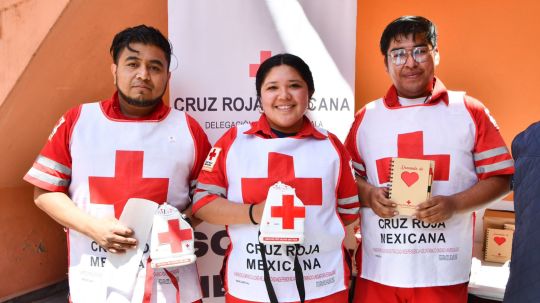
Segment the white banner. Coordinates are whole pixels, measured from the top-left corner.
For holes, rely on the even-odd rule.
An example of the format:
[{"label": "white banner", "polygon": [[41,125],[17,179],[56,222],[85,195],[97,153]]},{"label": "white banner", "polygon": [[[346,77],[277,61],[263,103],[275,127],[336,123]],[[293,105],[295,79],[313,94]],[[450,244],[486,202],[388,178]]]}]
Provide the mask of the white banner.
[{"label": "white banner", "polygon": [[[173,45],[172,74],[170,85],[170,103],[173,108],[187,112],[198,120],[213,144],[229,127],[258,119],[260,106],[256,98],[255,83],[255,73],[261,61],[275,54],[286,52],[300,56],[310,67],[315,81],[315,95],[311,98],[309,116],[316,126],[327,129],[343,140],[352,122],[354,113],[354,103],[356,24],[356,0],[169,0],[169,38]],[[196,242],[199,269],[205,302],[223,302],[223,291],[220,284],[219,272],[228,240],[226,232],[220,227],[203,224],[197,227]]]}]

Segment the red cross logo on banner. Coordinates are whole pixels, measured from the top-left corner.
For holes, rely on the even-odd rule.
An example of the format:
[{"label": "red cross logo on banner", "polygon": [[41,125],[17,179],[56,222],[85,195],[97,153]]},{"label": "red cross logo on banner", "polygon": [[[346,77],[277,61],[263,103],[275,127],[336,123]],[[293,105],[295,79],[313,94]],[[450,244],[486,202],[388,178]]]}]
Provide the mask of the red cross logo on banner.
[{"label": "red cross logo on banner", "polygon": [[189,229],[180,229],[180,224],[178,219],[173,220],[168,220],[168,226],[169,232],[163,232],[158,234],[158,239],[160,244],[170,244],[172,253],[182,252],[182,242],[193,239],[192,235],[192,231]]},{"label": "red cross logo on banner", "polygon": [[243,200],[247,203],[258,203],[266,199],[269,187],[280,181],[296,189],[297,197],[302,201],[304,205],[322,205],[322,178],[301,178],[295,176],[294,165],[294,157],[280,153],[270,152],[268,155],[268,178],[242,178],[241,181]]},{"label": "red cross logo on banner", "polygon": [[294,229],[294,218],[305,218],[305,207],[294,206],[294,195],[283,195],[283,200],[282,198],[283,206],[271,206],[271,217],[278,218],[282,218],[282,223],[283,229]]},{"label": "red cross logo on banner", "polygon": [[271,57],[271,51],[260,51],[260,63],[258,64],[250,64],[249,67],[249,76],[252,77],[256,77],[256,74],[261,63],[267,59]]},{"label": "red cross logo on banner", "polygon": [[141,198],[150,200],[160,204],[164,203],[167,198],[169,178],[142,178],[144,153],[143,151],[116,151],[115,177],[102,177],[90,176],[89,180],[90,202],[96,204],[105,204],[114,205],[115,217],[119,218],[128,199],[131,198]]},{"label": "red cross logo on banner", "polygon": [[[435,161],[434,180],[445,181],[449,180],[450,154],[428,155],[424,155],[423,132],[421,131],[416,132],[403,134],[399,134],[397,142],[398,148],[398,153],[397,157],[406,158],[431,160]],[[377,171],[380,184],[391,181],[389,179],[390,165],[391,157],[376,160]]]}]

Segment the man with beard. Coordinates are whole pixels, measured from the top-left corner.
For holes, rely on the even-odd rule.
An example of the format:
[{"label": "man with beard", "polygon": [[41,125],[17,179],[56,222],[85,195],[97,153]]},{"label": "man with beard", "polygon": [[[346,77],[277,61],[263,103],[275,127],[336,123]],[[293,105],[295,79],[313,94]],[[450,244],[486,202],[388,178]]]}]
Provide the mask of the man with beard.
[{"label": "man with beard", "polygon": [[[184,113],[172,110],[161,101],[170,77],[169,69],[171,54],[171,44],[158,30],[144,25],[123,30],[114,37],[110,50],[114,63],[110,66],[117,90],[111,98],[99,102],[80,105],[70,110],[59,120],[33,165],[23,179],[35,185],[35,204],[67,229],[69,252],[69,273],[70,295],[72,302],[106,302],[107,286],[103,283],[106,253],[122,254],[138,245],[131,229],[121,224],[118,220],[129,198],[145,198],[161,204],[166,202],[185,212],[189,211],[192,189],[210,145],[204,132],[194,119]],[[197,271],[194,264],[170,270],[175,277],[168,276],[161,268],[153,271],[149,268],[147,247],[136,277],[130,301],[141,302],[144,298],[153,302],[174,301],[178,295],[183,303],[200,301],[201,293]]]}]

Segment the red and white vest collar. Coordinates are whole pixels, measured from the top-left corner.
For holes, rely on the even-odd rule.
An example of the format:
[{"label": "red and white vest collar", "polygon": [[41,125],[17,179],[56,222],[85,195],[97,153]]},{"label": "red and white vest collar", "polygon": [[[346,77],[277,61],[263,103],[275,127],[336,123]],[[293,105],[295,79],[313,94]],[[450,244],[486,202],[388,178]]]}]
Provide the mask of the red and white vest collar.
[{"label": "red and white vest collar", "polygon": [[[433,83],[434,83],[430,98],[427,100],[426,104],[435,104],[441,101],[443,101],[447,106],[449,102],[447,89],[440,79],[435,77]],[[398,95],[396,87],[392,85],[384,97],[384,102],[387,107],[392,108],[398,108],[402,106],[399,101]]]},{"label": "red and white vest collar", "polygon": [[[274,138],[278,138],[276,134],[272,130],[265,114],[262,114],[258,121],[252,122],[250,129],[243,133],[250,135],[257,135],[264,138],[269,139]],[[303,124],[301,130],[295,135],[291,138],[296,138],[313,137],[316,139],[323,140],[327,138],[327,136],[317,130],[306,116],[303,117]]]},{"label": "red and white vest collar", "polygon": [[128,121],[161,121],[166,118],[169,113],[171,109],[169,106],[165,105],[162,99],[155,108],[153,112],[148,115],[144,117],[128,117],[123,114],[120,107],[119,99],[117,90],[110,99],[106,99],[100,102],[100,106],[103,112],[108,118],[113,120]]}]

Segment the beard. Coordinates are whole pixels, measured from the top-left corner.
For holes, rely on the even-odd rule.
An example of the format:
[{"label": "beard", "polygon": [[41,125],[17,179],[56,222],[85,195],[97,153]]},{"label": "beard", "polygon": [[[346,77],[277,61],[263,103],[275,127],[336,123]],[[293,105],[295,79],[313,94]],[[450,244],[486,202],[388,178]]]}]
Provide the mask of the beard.
[{"label": "beard", "polygon": [[119,96],[119,97],[126,101],[129,104],[138,107],[151,107],[156,106],[160,101],[161,103],[162,97],[166,91],[166,87],[160,95],[160,96],[154,99],[135,99],[128,96],[122,92],[120,88],[116,85]]}]

